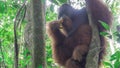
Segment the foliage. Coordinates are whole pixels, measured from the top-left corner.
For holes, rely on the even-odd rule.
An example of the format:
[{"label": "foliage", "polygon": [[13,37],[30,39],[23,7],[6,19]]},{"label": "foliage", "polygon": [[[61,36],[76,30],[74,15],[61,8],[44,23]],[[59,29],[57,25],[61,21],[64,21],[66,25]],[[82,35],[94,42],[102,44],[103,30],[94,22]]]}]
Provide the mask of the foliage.
[{"label": "foliage", "polygon": [[[110,59],[110,62],[103,62],[105,66],[105,67],[109,67],[109,68],[120,68],[120,50],[117,51],[113,54]],[[114,62],[112,63],[112,62]],[[110,63],[111,62],[111,63]]]},{"label": "foliage", "polygon": [[[46,36],[46,46],[47,58],[46,56],[47,60],[46,58],[47,63],[47,67],[50,68],[51,68],[53,64],[52,53],[51,46],[51,42],[47,35]],[[47,23],[48,23],[53,20],[56,20],[57,18],[57,14],[53,12],[54,10],[55,9],[51,9],[51,6],[54,6],[52,5],[49,7],[47,8],[46,15],[46,19]]]},{"label": "foliage", "polygon": [[[106,68],[120,68],[120,49],[117,49],[115,53],[111,55],[110,60],[109,62],[105,61],[103,63],[105,67]],[[110,38],[111,40],[113,37],[111,37],[110,32],[110,27],[108,26],[109,25],[104,22],[100,21],[103,27],[107,30],[109,30],[107,32],[103,32],[99,33],[103,36],[106,36]],[[113,34],[115,38],[115,35],[118,36],[116,35],[120,33],[118,32],[117,32],[113,33]]]},{"label": "foliage", "polygon": [[0,52],[0,60],[1,58],[0,63],[3,63],[4,61],[4,65],[8,68],[12,68],[13,60],[13,21],[15,14],[13,13],[16,13],[17,9],[16,11],[16,6],[14,6],[14,2],[11,3],[11,2],[0,1],[0,37],[1,43],[0,48],[2,52]]},{"label": "foliage", "polygon": [[67,3],[68,0],[50,0],[51,2],[57,5],[64,4],[62,3]]},{"label": "foliage", "polygon": [[[0,66],[3,67],[9,68],[13,68],[14,60],[14,45],[13,47],[14,43],[14,39],[13,28],[13,24],[15,23],[13,23],[17,12],[20,7],[22,2],[19,3],[19,2],[12,0],[3,1],[5,0],[1,1],[0,2],[0,38],[1,42],[0,49]],[[19,57],[20,61],[20,68],[24,67],[27,63],[27,62],[30,57],[28,56],[27,58],[25,55],[26,49],[25,51],[23,50],[22,52],[21,48],[22,50],[22,46],[20,49],[20,59]],[[18,37],[19,41],[19,44],[21,44],[20,35],[22,35],[23,30],[22,30],[18,33],[19,35],[19,39]],[[26,57],[26,59],[22,59],[25,57]],[[23,29],[23,28],[24,27],[20,28]]]},{"label": "foliage", "polygon": [[110,34],[108,33],[110,30],[110,29],[109,25],[102,21],[99,21],[105,30],[109,31],[107,32],[100,32],[100,35],[105,36],[110,36]]},{"label": "foliage", "polygon": [[[117,1],[113,1],[111,5],[110,3],[109,5],[113,14],[113,18],[114,18],[113,22],[112,26],[113,24],[112,29],[108,29],[110,28],[105,24],[104,23],[103,21],[102,23],[105,28],[106,29],[110,31],[106,32],[102,32],[101,34],[110,38],[109,42],[110,42],[109,45],[109,49],[110,48],[108,51],[112,53],[110,54],[109,54],[107,58],[109,58],[109,59],[104,61],[103,63],[105,68],[120,68],[120,45],[119,47],[120,43],[120,40],[119,42],[120,36],[119,26],[120,28],[119,24],[120,25],[118,18],[119,17],[118,14],[120,14],[119,10],[118,10],[120,7],[119,8],[120,4],[117,3],[120,3],[120,2],[116,0]],[[111,43],[112,41],[112,44],[110,44]]]}]

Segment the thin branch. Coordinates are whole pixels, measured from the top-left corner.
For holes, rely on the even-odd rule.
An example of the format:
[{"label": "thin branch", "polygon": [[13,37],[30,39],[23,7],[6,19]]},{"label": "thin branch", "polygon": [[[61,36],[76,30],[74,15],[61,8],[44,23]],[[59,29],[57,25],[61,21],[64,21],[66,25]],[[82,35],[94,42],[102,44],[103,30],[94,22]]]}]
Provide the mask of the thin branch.
[{"label": "thin branch", "polygon": [[25,11],[26,11],[26,7],[25,8],[26,4],[25,6],[26,3],[26,1],[21,7],[17,13],[14,23],[14,46],[15,50],[14,48],[15,52],[15,59],[14,68],[18,68],[18,63],[19,61],[18,60],[19,56],[18,58],[19,52],[19,50],[17,38],[17,25],[19,25],[23,20],[25,16],[25,14],[26,12],[25,12],[23,16],[24,17],[20,18],[19,17],[22,11],[22,9],[25,9]]}]

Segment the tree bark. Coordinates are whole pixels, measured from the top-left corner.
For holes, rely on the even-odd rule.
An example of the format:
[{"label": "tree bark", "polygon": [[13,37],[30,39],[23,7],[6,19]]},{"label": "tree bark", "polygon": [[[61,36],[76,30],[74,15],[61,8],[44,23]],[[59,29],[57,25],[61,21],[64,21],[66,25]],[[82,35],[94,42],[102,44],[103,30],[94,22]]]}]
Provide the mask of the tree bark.
[{"label": "tree bark", "polygon": [[32,35],[33,33],[32,42],[32,49],[31,47],[32,51],[32,68],[46,68],[45,57],[45,0],[31,0],[31,6],[32,10],[31,8],[32,15],[31,13],[32,17],[31,15],[32,19]]},{"label": "tree bark", "polygon": [[99,68],[98,62],[100,50],[100,41],[99,32],[97,26],[93,20],[91,13],[91,10],[90,10],[88,5],[86,3],[87,9],[88,17],[90,25],[92,29],[92,38],[89,50],[87,57],[86,64],[86,68]]}]

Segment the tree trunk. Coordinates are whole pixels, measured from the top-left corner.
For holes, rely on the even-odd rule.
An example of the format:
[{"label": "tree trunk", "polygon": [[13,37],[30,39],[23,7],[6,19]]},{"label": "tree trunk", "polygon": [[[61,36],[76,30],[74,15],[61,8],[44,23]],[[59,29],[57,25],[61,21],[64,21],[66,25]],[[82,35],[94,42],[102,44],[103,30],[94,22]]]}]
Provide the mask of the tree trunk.
[{"label": "tree trunk", "polygon": [[89,50],[86,61],[86,68],[100,68],[98,66],[98,62],[100,50],[100,41],[99,32],[96,24],[93,24],[96,22],[94,22],[91,14],[91,10],[90,10],[88,5],[86,3],[87,9],[88,17],[90,24],[90,25],[92,29],[92,38]]},{"label": "tree trunk", "polygon": [[32,51],[32,68],[46,68],[45,57],[45,0],[31,0],[31,9],[32,15],[31,13],[32,17],[31,15],[32,19],[32,27],[31,25],[32,29],[32,35],[33,33],[32,42],[32,49],[31,47]]}]

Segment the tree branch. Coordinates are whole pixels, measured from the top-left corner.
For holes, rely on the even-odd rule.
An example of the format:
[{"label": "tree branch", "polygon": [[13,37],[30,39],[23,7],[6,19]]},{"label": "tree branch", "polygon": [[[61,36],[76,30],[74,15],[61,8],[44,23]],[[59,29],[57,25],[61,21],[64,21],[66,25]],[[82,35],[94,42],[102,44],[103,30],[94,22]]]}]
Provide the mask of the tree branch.
[{"label": "tree branch", "polygon": [[93,19],[90,8],[87,3],[86,1],[87,11],[88,15],[89,23],[92,29],[92,38],[89,51],[87,56],[86,63],[86,68],[100,68],[97,66],[99,66],[98,64],[99,60],[98,62],[100,50],[100,41],[99,32],[97,26],[93,20]]}]

